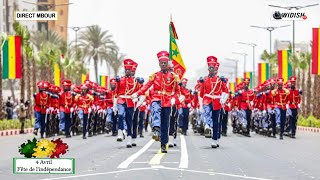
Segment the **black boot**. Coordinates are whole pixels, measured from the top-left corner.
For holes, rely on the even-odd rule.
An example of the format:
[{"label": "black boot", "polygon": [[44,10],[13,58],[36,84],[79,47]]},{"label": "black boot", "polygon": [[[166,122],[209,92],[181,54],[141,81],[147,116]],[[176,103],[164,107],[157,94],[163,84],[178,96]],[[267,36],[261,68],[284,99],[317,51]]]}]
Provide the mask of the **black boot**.
[{"label": "black boot", "polygon": [[154,139],[156,141],[160,141],[160,128],[159,127],[155,127],[153,128],[153,132],[152,139]]},{"label": "black boot", "polygon": [[37,136],[38,132],[38,128],[36,128],[35,130],[34,128],[33,134]]},{"label": "black boot", "polygon": [[161,152],[163,153],[167,153],[166,144],[161,144]]}]

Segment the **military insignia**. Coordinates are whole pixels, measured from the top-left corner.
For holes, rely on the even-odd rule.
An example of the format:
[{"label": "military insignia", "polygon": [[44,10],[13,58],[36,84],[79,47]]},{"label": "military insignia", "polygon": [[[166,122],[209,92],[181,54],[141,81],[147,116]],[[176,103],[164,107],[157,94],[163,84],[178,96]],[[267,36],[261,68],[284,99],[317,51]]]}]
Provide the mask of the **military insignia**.
[{"label": "military insignia", "polygon": [[170,81],[171,80],[170,77],[167,77],[167,81]]}]

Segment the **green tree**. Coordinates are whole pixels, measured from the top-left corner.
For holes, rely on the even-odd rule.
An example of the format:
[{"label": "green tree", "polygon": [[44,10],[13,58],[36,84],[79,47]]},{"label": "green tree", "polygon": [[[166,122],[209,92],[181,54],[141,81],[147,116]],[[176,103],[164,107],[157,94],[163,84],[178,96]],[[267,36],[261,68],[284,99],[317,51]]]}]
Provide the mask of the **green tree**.
[{"label": "green tree", "polygon": [[109,31],[103,31],[98,25],[94,25],[89,27],[84,31],[80,33],[79,38],[80,39],[79,46],[80,47],[85,57],[89,60],[93,60],[94,65],[94,69],[96,78],[96,82],[98,82],[98,62],[102,63],[104,59],[105,60],[108,60],[109,52],[117,50],[118,48],[115,43],[112,39],[112,35],[109,34]]}]

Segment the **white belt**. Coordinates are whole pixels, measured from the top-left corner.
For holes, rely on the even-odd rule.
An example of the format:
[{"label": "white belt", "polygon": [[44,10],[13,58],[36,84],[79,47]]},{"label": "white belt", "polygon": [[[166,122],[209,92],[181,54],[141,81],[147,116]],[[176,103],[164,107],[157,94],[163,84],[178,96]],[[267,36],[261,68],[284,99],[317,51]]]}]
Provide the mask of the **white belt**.
[{"label": "white belt", "polygon": [[214,95],[206,94],[203,96],[208,97],[214,99],[220,99],[221,96]]},{"label": "white belt", "polygon": [[131,96],[129,95],[120,95],[119,98],[131,99]]}]

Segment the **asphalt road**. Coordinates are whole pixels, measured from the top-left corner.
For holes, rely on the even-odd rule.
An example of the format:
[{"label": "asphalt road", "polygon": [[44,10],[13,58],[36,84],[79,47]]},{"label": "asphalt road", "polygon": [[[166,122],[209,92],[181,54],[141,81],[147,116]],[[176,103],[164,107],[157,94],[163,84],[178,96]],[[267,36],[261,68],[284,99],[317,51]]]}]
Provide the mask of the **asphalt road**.
[{"label": "asphalt road", "polygon": [[145,138],[137,138],[137,147],[129,148],[125,148],[125,142],[116,142],[116,138],[109,135],[99,135],[83,140],[80,135],[68,139],[62,138],[69,146],[69,152],[62,157],[67,158],[75,158],[76,167],[76,171],[74,175],[14,175],[12,170],[13,164],[13,157],[22,157],[18,151],[19,145],[28,139],[33,138],[33,135],[21,135],[4,137],[0,137],[0,180],[11,180],[21,179],[25,180],[46,179],[117,179],[125,180],[130,179],[148,180],[177,179],[189,180],[200,179],[276,179],[286,180],[299,179],[305,180],[310,179],[320,179],[320,134],[305,132],[297,132],[297,139],[290,139],[287,137],[283,140],[264,137],[253,133],[251,139],[240,135],[230,133],[220,141],[220,147],[216,149],[211,149],[211,139],[207,139],[199,135],[191,133],[190,130],[188,136],[178,136],[177,141],[177,146],[169,149],[167,154],[163,154],[159,152],[160,144],[151,140],[150,133],[145,133]]}]

